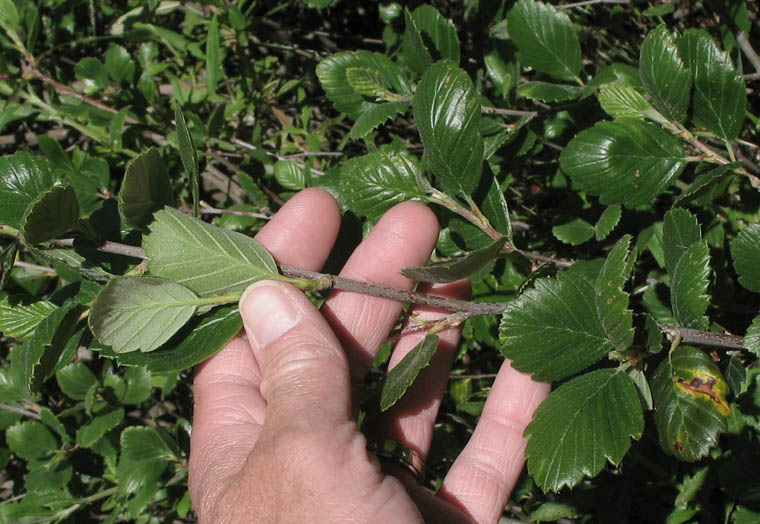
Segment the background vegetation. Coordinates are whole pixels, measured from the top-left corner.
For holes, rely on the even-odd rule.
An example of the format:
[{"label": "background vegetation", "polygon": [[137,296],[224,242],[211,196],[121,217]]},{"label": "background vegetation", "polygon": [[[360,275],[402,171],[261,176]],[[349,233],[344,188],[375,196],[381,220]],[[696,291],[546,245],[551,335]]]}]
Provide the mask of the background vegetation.
[{"label": "background vegetation", "polygon": [[[575,3],[496,0],[421,2],[126,1],[0,0],[0,285],[0,522],[193,522],[185,481],[192,410],[191,367],[240,329],[234,306],[216,308],[146,354],[101,335],[97,303],[145,270],[140,245],[151,256],[150,274],[174,280],[160,265],[162,235],[171,236],[170,212],[152,213],[167,204],[225,229],[251,236],[296,190],[317,185],[333,193],[346,211],[339,244],[324,272],[333,274],[375,220],[392,203],[412,197],[432,204],[443,227],[434,258],[461,262],[417,270],[423,280],[472,273],[474,302],[499,302],[506,313],[469,316],[437,426],[425,482],[434,489],[471,433],[503,356],[559,388],[530,430],[529,465],[504,514],[515,521],[760,523],[760,323],[759,128],[757,88],[760,82],[758,6],[745,0],[652,2],[597,0]],[[367,383],[366,413],[404,390],[380,396],[389,344]],[[591,421],[620,421],[618,433],[593,433]],[[555,449],[567,450],[572,463],[541,466]],[[438,119],[457,113],[459,129],[453,134]],[[551,337],[559,329],[578,335]]]}]

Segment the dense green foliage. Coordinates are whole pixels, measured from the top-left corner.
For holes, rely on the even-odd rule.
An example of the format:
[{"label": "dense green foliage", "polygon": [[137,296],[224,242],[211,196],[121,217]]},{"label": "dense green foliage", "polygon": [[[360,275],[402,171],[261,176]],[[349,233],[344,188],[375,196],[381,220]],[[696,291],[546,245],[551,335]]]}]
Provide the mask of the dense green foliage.
[{"label": "dense green foliage", "polygon": [[[471,433],[499,364],[508,357],[515,368],[556,385],[528,426],[527,469],[505,512],[520,521],[749,523],[760,520],[760,161],[760,61],[752,46],[760,40],[757,4],[748,1],[543,3],[535,0],[471,0],[467,2],[197,2],[134,0],[121,4],[55,0],[0,0],[0,332],[0,522],[181,522],[193,520],[186,488],[192,405],[190,368],[220,349],[242,327],[235,303],[246,286],[265,277],[291,281],[318,302],[334,281],[282,267],[251,237],[296,190],[317,185],[334,194],[345,214],[340,239],[325,271],[332,274],[384,210],[411,198],[432,205],[443,228],[430,266],[404,269],[406,276],[429,283],[472,277],[473,302],[455,307],[391,373],[369,375],[364,419],[395,404],[438,348],[437,330],[463,321],[463,336],[436,429],[426,482],[434,488]],[[386,350],[375,363],[382,371],[389,355]]]}]

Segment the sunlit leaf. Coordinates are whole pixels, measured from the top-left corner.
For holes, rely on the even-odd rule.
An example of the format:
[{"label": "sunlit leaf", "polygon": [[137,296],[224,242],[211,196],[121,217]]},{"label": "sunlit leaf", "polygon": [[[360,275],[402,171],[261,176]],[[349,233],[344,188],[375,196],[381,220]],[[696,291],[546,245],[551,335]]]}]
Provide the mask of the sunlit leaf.
[{"label": "sunlit leaf", "polygon": [[417,182],[415,174],[417,169],[407,154],[377,152],[351,159],[344,164],[341,169],[340,187],[342,195],[350,209],[359,215],[375,220],[393,205],[404,201],[423,197],[424,195]]},{"label": "sunlit leaf", "polygon": [[522,84],[517,87],[517,95],[533,100],[545,102],[558,102],[574,100],[580,96],[581,92],[581,88],[577,86],[551,83],[538,81],[533,81]]},{"label": "sunlit leaf", "polygon": [[480,102],[469,76],[452,62],[444,60],[433,65],[425,73],[416,90],[413,101],[414,114],[425,150],[425,154],[441,186],[450,193],[469,194],[474,191],[480,178],[484,152],[482,139],[479,133],[480,117],[481,113]]},{"label": "sunlit leaf", "polygon": [[155,213],[155,219],[150,228],[150,234],[143,238],[143,247],[150,258],[148,269],[152,275],[164,278],[181,284],[201,296],[209,296],[217,294],[241,292],[249,285],[257,281],[278,276],[277,267],[272,257],[258,242],[242,234],[217,228],[171,208],[167,208]]},{"label": "sunlit leaf", "polygon": [[598,92],[597,97],[602,107],[608,114],[614,118],[626,117],[635,118],[644,118],[644,112],[652,108],[651,104],[640,94],[633,88],[629,86],[615,84],[603,86]]},{"label": "sunlit leaf", "polygon": [[111,280],[99,294],[89,315],[89,326],[96,338],[103,343],[111,346],[118,353],[139,350],[145,352],[153,351],[172,337],[190,318],[194,314],[197,307],[197,295],[182,285],[159,278],[149,277],[116,277]]},{"label": "sunlit leaf", "polygon": [[175,108],[175,119],[177,131],[177,138],[181,160],[186,173],[190,182],[192,198],[193,198],[193,213],[196,218],[199,214],[198,208],[199,204],[199,182],[198,161],[194,145],[186,123],[184,115],[179,104]]},{"label": "sunlit leaf", "polygon": [[652,199],[664,191],[683,170],[686,164],[686,158],[680,141],[653,124],[627,118],[625,121],[599,122],[592,128],[583,131],[566,146],[560,157],[561,167],[584,192],[600,197],[601,204],[623,204],[629,207],[651,203]]},{"label": "sunlit leaf", "polygon": [[22,339],[26,338],[31,335],[39,323],[53,311],[58,307],[50,302],[42,300],[28,304],[13,304],[6,298],[0,302],[0,331],[4,336]]},{"label": "sunlit leaf", "polygon": [[124,409],[118,408],[96,417],[86,424],[80,427],[77,432],[76,439],[77,445],[81,447],[90,447],[103,437],[106,433],[120,424],[124,418]]},{"label": "sunlit leaf", "polygon": [[689,106],[692,77],[691,73],[679,54],[675,36],[663,24],[648,33],[641,47],[639,62],[639,69],[641,80],[651,97],[655,107],[667,117],[677,121],[683,121]]},{"label": "sunlit leaf", "polygon": [[53,434],[42,423],[35,421],[26,421],[17,424],[8,429],[5,434],[8,446],[12,452],[21,457],[28,459],[39,459],[50,455],[58,451],[59,447],[57,440]]},{"label": "sunlit leaf", "polygon": [[574,246],[582,244],[593,237],[595,232],[594,227],[582,218],[576,217],[560,225],[552,226],[552,234],[559,240],[563,242]]},{"label": "sunlit leaf", "polygon": [[663,243],[665,266],[668,272],[672,275],[679,261],[689,247],[693,244],[701,240],[701,229],[695,215],[684,209],[680,208],[675,208],[668,211],[665,215],[663,225]]},{"label": "sunlit leaf", "polygon": [[373,130],[387,121],[407,111],[409,107],[409,103],[405,101],[396,101],[394,102],[382,103],[374,105],[362,113],[356,120],[349,134],[351,138],[360,138],[365,136]]},{"label": "sunlit leaf", "polygon": [[21,227],[22,219],[28,206],[53,186],[56,180],[48,163],[25,152],[17,152],[9,156],[0,157],[0,203],[0,222],[18,229]]},{"label": "sunlit leaf", "polygon": [[582,61],[580,45],[575,29],[567,14],[551,5],[531,0],[519,0],[507,14],[508,33],[519,50],[518,56],[521,62],[530,66],[536,70],[561,80],[575,81],[582,66]]},{"label": "sunlit leaf", "polygon": [[631,236],[626,234],[615,245],[608,255],[595,284],[595,299],[596,311],[608,339],[618,350],[624,350],[632,344],[634,335],[632,310],[628,309],[629,295],[622,289],[628,276],[631,263],[628,259]]},{"label": "sunlit leaf", "polygon": [[622,215],[622,210],[621,206],[616,204],[606,207],[594,227],[595,229],[595,237],[597,241],[604,240],[616,227]]},{"label": "sunlit leaf", "polygon": [[538,408],[524,434],[530,439],[525,452],[528,463],[528,471],[544,491],[559,491],[563,486],[574,487],[586,476],[594,476],[600,472],[607,461],[615,465],[619,464],[631,445],[631,438],[637,439],[641,436],[644,426],[643,414],[636,389],[626,374],[614,369],[602,369],[585,374],[570,381],[557,388]]},{"label": "sunlit leaf", "polygon": [[743,78],[734,67],[729,55],[720,49],[710,35],[704,29],[688,29],[678,40],[679,52],[685,63],[691,70],[693,76],[694,92],[693,106],[695,123],[712,131],[728,142],[738,136],[743,124],[747,102],[746,88]]}]

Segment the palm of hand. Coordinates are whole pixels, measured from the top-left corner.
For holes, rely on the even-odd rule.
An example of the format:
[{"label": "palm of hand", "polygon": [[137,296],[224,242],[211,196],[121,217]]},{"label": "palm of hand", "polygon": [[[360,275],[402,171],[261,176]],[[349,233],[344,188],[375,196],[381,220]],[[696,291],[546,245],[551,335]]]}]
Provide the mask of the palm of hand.
[{"label": "palm of hand", "polygon": [[[247,335],[237,337],[198,369],[195,380],[195,417],[190,460],[190,491],[200,522],[496,522],[523,467],[524,430],[535,408],[548,392],[548,385],[535,383],[505,364],[498,375],[480,421],[468,445],[454,463],[437,495],[421,487],[407,470],[394,464],[382,464],[366,448],[366,440],[355,424],[357,392],[370,365],[397,318],[402,305],[385,299],[346,292],[331,293],[320,314],[298,290],[282,283],[264,282],[253,287],[240,302]],[[407,289],[414,284],[398,273],[401,267],[425,264],[436,242],[438,226],[432,213],[423,206],[407,202],[391,209],[350,257],[341,275]],[[340,215],[332,198],[320,190],[306,190],[290,200],[256,237],[281,263],[313,270],[322,268],[338,233]],[[454,328],[440,333],[441,344],[433,360],[403,398],[381,420],[382,434],[408,446],[424,457],[429,449],[433,427],[460,332]],[[393,367],[425,334],[411,334],[400,338],[391,361]],[[434,287],[429,292],[459,298],[468,295],[469,283],[459,282]],[[418,317],[426,320],[441,317],[444,313],[418,307]]]}]

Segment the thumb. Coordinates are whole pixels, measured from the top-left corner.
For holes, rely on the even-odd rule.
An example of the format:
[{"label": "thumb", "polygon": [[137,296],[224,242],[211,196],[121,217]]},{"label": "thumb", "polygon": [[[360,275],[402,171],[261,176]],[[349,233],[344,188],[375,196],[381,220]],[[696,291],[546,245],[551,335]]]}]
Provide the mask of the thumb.
[{"label": "thumb", "polygon": [[346,356],[338,340],[325,319],[303,293],[291,285],[280,281],[265,280],[250,285],[240,300],[240,309],[247,337],[261,370],[260,392],[267,403],[267,424],[281,425],[304,425],[313,429],[327,426],[332,427],[350,419],[351,408],[349,371]]}]

